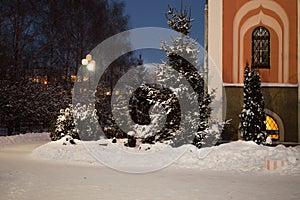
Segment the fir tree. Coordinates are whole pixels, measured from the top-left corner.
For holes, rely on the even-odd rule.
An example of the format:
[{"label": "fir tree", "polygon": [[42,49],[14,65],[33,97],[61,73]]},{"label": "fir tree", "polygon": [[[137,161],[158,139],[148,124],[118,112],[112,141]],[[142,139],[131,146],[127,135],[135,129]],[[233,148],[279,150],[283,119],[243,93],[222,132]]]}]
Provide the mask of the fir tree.
[{"label": "fir tree", "polygon": [[[174,146],[179,146],[183,144],[191,143],[199,147],[203,144],[203,140],[206,136],[208,132],[208,123],[212,109],[210,105],[213,99],[213,93],[204,92],[204,81],[198,70],[200,68],[198,60],[199,50],[197,46],[197,42],[188,36],[190,32],[192,19],[188,10],[181,7],[180,12],[169,6],[169,10],[166,14],[168,25],[174,30],[181,33],[181,37],[172,39],[172,46],[162,41],[162,50],[166,51],[167,61],[162,65],[156,66],[159,68],[157,76],[157,81],[161,84],[146,84],[141,86],[134,92],[130,102],[130,116],[135,123],[142,125],[148,125],[154,120],[149,117],[149,110],[151,106],[158,105],[162,107],[165,111],[166,116],[166,120],[163,128],[154,135],[143,138],[145,142],[172,140]],[[184,99],[192,105],[198,105],[199,114],[192,111],[185,111],[183,120],[181,114],[181,106],[175,94],[179,94],[184,95]],[[188,120],[190,127],[181,127],[180,125],[186,123]],[[183,81],[187,81],[192,91],[190,91],[189,87],[183,84]],[[166,87],[165,83],[171,80],[172,86],[169,85]],[[174,72],[174,70],[180,73],[180,76]]]},{"label": "fir tree", "polygon": [[160,85],[156,84],[146,84],[141,86],[134,92],[132,97],[130,100],[129,105],[130,111],[130,115],[133,121],[140,125],[149,125],[154,119],[150,117],[149,112],[151,107],[155,106],[157,104],[164,108],[164,109],[167,114],[166,121],[162,130],[158,130],[154,135],[146,135],[148,136],[143,138],[142,137],[143,141],[148,141],[153,142],[153,140],[158,141],[170,140],[174,138],[174,133],[178,130],[180,121],[180,106],[178,100],[171,90]]},{"label": "fir tree", "polygon": [[245,68],[244,75],[244,102],[243,109],[240,115],[240,119],[241,123],[240,130],[241,136],[243,140],[256,142],[258,144],[265,142],[267,136],[266,131],[264,105],[264,101],[261,89],[261,82],[259,72],[257,69],[250,69],[247,64]]},{"label": "fir tree", "polygon": [[[208,127],[208,121],[210,117],[212,110],[210,106],[213,99],[213,95],[214,91],[210,94],[204,90],[204,80],[197,69],[199,68],[198,55],[200,51],[197,47],[197,42],[189,37],[190,30],[192,26],[191,24],[193,20],[190,13],[187,9],[183,9],[181,4],[181,7],[179,13],[176,9],[169,6],[169,10],[166,14],[167,21],[169,26],[174,30],[181,33],[181,37],[172,39],[172,45],[169,45],[165,42],[162,43],[162,48],[166,53],[168,61],[165,64],[170,66],[177,71],[182,74],[192,87],[194,91],[198,96],[198,103],[200,116],[198,116],[200,119],[200,124],[197,124],[198,128],[198,132],[188,136],[184,136],[183,140],[188,139],[188,140],[198,147],[201,147],[202,141],[206,134],[206,130]],[[178,115],[172,117],[176,118],[179,117]],[[188,58],[188,61],[183,58]],[[192,137],[192,141],[190,141]]]}]

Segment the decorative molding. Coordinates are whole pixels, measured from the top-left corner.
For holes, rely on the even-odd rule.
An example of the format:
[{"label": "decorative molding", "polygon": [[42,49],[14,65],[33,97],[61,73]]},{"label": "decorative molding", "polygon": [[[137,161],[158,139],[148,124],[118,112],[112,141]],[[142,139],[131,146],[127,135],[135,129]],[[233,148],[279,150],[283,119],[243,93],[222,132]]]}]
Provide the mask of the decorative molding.
[{"label": "decorative molding", "polygon": [[[261,83],[261,87],[272,87],[277,88],[275,87],[282,88],[297,88],[299,87],[298,84],[291,84],[275,83]],[[226,87],[242,87],[245,85],[242,83],[224,83],[223,86]]]},{"label": "decorative molding", "polygon": [[249,2],[248,2],[241,7],[236,14],[234,18],[233,25],[233,82],[236,83],[238,82],[239,75],[239,71],[238,53],[239,49],[238,48],[239,46],[238,42],[240,41],[239,34],[239,29],[241,21],[245,15],[249,13],[250,11],[258,9],[260,7],[274,11],[282,21],[284,28],[283,26],[284,38],[284,56],[283,54],[284,60],[283,58],[284,65],[283,63],[284,69],[284,77],[283,82],[287,83],[288,82],[289,74],[289,66],[288,55],[289,47],[288,49],[289,41],[289,22],[288,17],[286,13],[282,7],[277,3],[271,0],[268,1],[264,0],[253,0]]},{"label": "decorative molding", "polygon": [[[283,43],[282,38],[282,29],[279,23],[273,18],[269,16],[264,14],[261,10],[258,14],[251,17],[245,21],[240,30],[240,38],[244,38],[247,31],[252,27],[260,23],[261,22],[266,25],[274,29],[276,33],[279,40],[278,63],[278,82],[281,83],[283,82],[282,77],[283,77],[282,56],[282,49]],[[243,63],[244,51],[243,52],[244,47],[244,43],[241,39],[240,46],[239,66],[239,73],[238,77],[240,78],[243,76],[243,72],[240,68],[242,65],[243,67],[245,63]],[[284,53],[288,55],[288,52],[289,44],[285,45]],[[287,42],[289,37],[285,37],[285,42]],[[286,69],[290,66],[285,66]],[[289,74],[284,74],[285,76]]]}]

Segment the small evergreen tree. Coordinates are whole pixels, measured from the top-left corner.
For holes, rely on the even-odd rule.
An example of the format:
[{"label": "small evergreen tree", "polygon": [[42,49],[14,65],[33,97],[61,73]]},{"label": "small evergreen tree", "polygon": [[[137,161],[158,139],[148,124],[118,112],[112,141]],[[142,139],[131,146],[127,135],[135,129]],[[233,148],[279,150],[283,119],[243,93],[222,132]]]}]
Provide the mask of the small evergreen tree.
[{"label": "small evergreen tree", "polygon": [[74,120],[73,113],[73,107],[72,105],[68,105],[70,106],[64,109],[61,109],[56,121],[54,130],[50,135],[51,140],[53,140],[53,141],[61,139],[63,136],[68,135],[75,139],[79,139],[79,137]]},{"label": "small evergreen tree", "polygon": [[240,115],[240,119],[241,125],[239,129],[243,140],[256,142],[258,144],[265,142],[267,136],[266,131],[266,126],[265,121],[266,119],[264,109],[264,101],[261,89],[261,82],[259,72],[257,69],[250,69],[247,63],[245,68],[244,75],[244,102],[243,109]]}]

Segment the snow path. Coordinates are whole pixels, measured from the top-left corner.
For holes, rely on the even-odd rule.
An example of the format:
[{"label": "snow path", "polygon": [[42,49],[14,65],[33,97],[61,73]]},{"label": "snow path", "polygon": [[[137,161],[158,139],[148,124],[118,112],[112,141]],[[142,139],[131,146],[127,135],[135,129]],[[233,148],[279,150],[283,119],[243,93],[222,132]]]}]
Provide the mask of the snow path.
[{"label": "snow path", "polygon": [[135,200],[170,199],[212,199],[216,200],[220,199],[247,200],[270,199],[277,200],[281,199],[290,200],[296,200],[300,199],[300,175],[282,175],[270,173],[239,173],[190,169],[180,169],[168,168],[153,173],[139,174],[131,174],[118,172],[105,167],[83,166],[69,165],[53,161],[45,161],[33,159],[30,155],[34,148],[42,144],[29,144],[21,145],[19,144],[0,148],[0,200],[61,200],[70,199],[74,200],[105,199],[125,199]]}]

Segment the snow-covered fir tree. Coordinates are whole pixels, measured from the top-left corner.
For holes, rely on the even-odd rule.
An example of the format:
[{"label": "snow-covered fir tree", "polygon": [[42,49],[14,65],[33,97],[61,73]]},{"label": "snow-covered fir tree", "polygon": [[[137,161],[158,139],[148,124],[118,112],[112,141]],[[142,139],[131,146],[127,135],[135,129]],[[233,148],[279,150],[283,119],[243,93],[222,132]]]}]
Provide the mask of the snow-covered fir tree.
[{"label": "snow-covered fir tree", "polygon": [[158,141],[170,140],[174,138],[174,133],[178,130],[180,121],[180,113],[180,106],[178,100],[175,95],[170,89],[158,84],[145,84],[141,86],[134,92],[129,104],[130,110],[130,114],[132,119],[136,124],[143,125],[148,125],[152,122],[152,128],[155,129],[162,120],[157,120],[162,118],[162,116],[150,116],[150,109],[160,107],[164,109],[166,113],[160,113],[161,115],[165,114],[166,116],[164,127],[160,130],[155,133],[143,135],[142,139],[149,142]]},{"label": "snow-covered fir tree", "polygon": [[[194,91],[198,96],[197,100],[198,100],[200,124],[197,124],[198,128],[198,132],[193,133],[189,136],[183,136],[183,138],[179,138],[177,142],[182,143],[181,139],[186,141],[187,137],[189,143],[191,138],[193,138],[191,142],[198,147],[201,147],[207,131],[206,131],[209,125],[209,120],[212,110],[211,105],[214,95],[214,90],[210,93],[204,90],[204,79],[196,68],[200,68],[199,63],[198,56],[200,52],[199,48],[197,48],[197,42],[189,37],[190,30],[192,26],[191,24],[193,20],[191,19],[190,12],[185,8],[184,10],[181,5],[179,13],[176,9],[169,6],[169,10],[166,14],[167,21],[169,26],[174,30],[181,33],[181,37],[172,39],[172,45],[168,45],[166,42],[162,42],[162,48],[166,53],[168,61],[163,64],[170,66],[177,71],[182,74],[192,87]],[[178,115],[172,117],[176,118],[179,117]],[[188,58],[188,61],[183,58]]]},{"label": "snow-covered fir tree", "polygon": [[[160,142],[167,141],[176,146],[189,143],[201,147],[205,142],[205,138],[212,135],[217,136],[221,131],[212,131],[209,126],[210,122],[210,117],[212,109],[211,104],[214,97],[214,90],[210,93],[204,90],[204,80],[199,72],[200,65],[198,60],[198,56],[200,52],[197,42],[189,37],[192,20],[187,9],[182,10],[178,13],[176,9],[170,7],[166,15],[168,23],[172,29],[181,33],[180,37],[172,39],[172,45],[162,42],[162,48],[166,53],[167,61],[161,65],[157,65],[155,70],[157,79],[155,84],[143,84],[133,92],[129,102],[130,117],[135,124],[132,128],[137,133],[143,133],[143,135],[136,134],[135,136],[140,138],[145,142]],[[178,97],[184,99],[184,103],[195,105],[192,110],[185,110],[184,115],[181,109],[185,106],[180,104]],[[164,121],[160,115],[151,116],[151,108],[156,107],[164,111],[159,113],[166,116]],[[124,106],[117,105],[114,109],[118,110],[119,115],[124,114],[119,111],[124,109]],[[127,124],[127,117],[122,117],[120,123]],[[159,129],[159,125],[154,123],[164,123],[163,128]],[[142,70],[139,78],[144,77]],[[185,123],[191,126],[180,126]],[[153,131],[148,131],[150,126]]]},{"label": "snow-covered fir tree", "polygon": [[259,72],[257,69],[250,69],[247,63],[245,68],[244,75],[244,102],[243,109],[240,115],[241,126],[239,127],[242,139],[248,141],[253,141],[259,144],[264,143],[267,137],[265,120],[266,120],[264,109],[264,101],[261,88],[261,82]]},{"label": "snow-covered fir tree", "polygon": [[51,140],[58,140],[67,135],[71,136],[74,139],[79,139],[78,130],[77,132],[75,121],[74,123],[73,110],[73,106],[71,105],[64,109],[61,109],[56,121],[55,126],[55,128],[53,132],[51,132],[50,136]]}]

